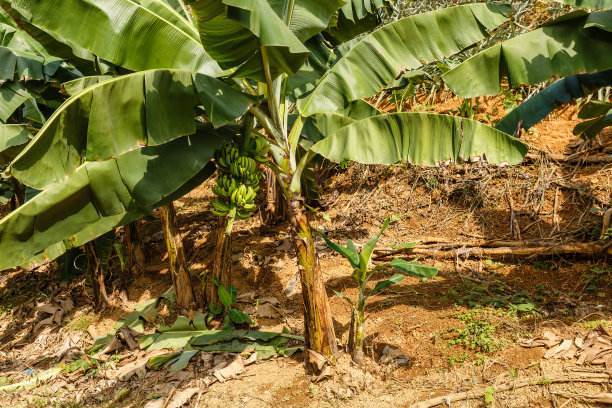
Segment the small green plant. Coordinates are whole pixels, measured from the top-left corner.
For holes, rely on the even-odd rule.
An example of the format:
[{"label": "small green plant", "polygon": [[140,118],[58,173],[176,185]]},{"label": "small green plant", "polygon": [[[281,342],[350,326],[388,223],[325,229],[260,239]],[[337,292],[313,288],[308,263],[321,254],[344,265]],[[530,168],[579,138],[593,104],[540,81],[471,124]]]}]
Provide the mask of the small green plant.
[{"label": "small green plant", "polygon": [[495,392],[495,390],[493,386],[487,386],[485,389],[485,393],[484,400],[485,398],[485,403],[489,404],[493,402],[495,398],[494,396]]},{"label": "small green plant", "polygon": [[608,286],[610,273],[612,272],[612,269],[593,268],[589,271],[590,273],[583,274],[582,279],[582,284],[585,289],[590,292],[595,292]]},{"label": "small green plant", "polygon": [[464,363],[468,358],[469,360],[469,353],[465,352],[460,354],[455,354],[448,358],[448,362],[450,367],[452,367],[456,364],[458,363],[460,364]]},{"label": "small green plant", "polygon": [[500,346],[499,341],[494,337],[495,327],[483,314],[479,309],[468,311],[454,316],[466,324],[463,329],[451,328],[448,332],[454,336],[449,342],[450,346],[459,345],[476,352],[489,353],[497,350]]},{"label": "small green plant", "polygon": [[210,303],[209,308],[212,315],[219,315],[225,312],[227,312],[224,318],[224,329],[229,330],[235,329],[235,324],[242,324],[247,323],[250,325],[254,325],[255,323],[249,315],[237,309],[232,308],[232,304],[236,302],[237,298],[237,290],[231,283],[226,289],[214,276],[211,280],[217,287],[218,296],[221,303],[218,307],[211,303]]},{"label": "small green plant", "polygon": [[[322,236],[329,247],[345,257],[353,267],[352,278],[359,290],[358,297],[354,302],[341,293],[334,291],[336,295],[347,301],[351,309],[351,320],[349,330],[349,337],[348,348],[351,353],[355,362],[361,364],[363,360],[363,349],[365,314],[365,306],[367,301],[371,296],[388,288],[402,281],[405,273],[425,280],[437,275],[438,269],[421,265],[401,259],[395,259],[387,264],[382,264],[370,269],[371,258],[379,238],[389,225],[391,221],[395,221],[399,217],[387,217],[380,231],[365,244],[359,253],[351,239],[348,239],[346,247],[335,244],[319,231],[313,228],[312,231]],[[378,282],[375,287],[366,293],[366,286],[375,271],[385,268],[390,265],[404,274],[396,274],[385,280]]]}]

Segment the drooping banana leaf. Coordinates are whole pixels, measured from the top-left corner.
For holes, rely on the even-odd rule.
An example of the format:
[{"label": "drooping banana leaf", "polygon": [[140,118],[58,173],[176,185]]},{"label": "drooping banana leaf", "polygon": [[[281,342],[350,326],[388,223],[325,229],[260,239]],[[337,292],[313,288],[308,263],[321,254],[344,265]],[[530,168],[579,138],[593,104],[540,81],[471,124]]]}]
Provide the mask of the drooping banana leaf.
[{"label": "drooping banana leaf", "polygon": [[591,101],[584,106],[580,111],[578,117],[581,119],[588,119],[576,126],[573,131],[574,135],[579,135],[586,139],[590,139],[598,135],[602,129],[612,126],[612,103],[599,101]]},{"label": "drooping banana leaf", "polygon": [[[130,0],[59,0],[51,1],[11,0],[11,5],[29,22],[72,42],[109,62],[134,71],[161,68],[183,69],[213,76],[223,73],[218,65],[205,51],[187,22],[179,25],[169,20],[172,11],[169,7],[165,10],[161,1],[143,1],[149,8]],[[161,7],[154,10],[153,4]],[[177,13],[173,17],[180,18]]]},{"label": "drooping banana leaf", "polygon": [[308,51],[301,42],[291,31],[266,0],[199,0],[188,3],[198,23],[201,41],[209,55],[213,57],[223,69],[240,67],[233,75],[265,81],[262,60],[262,50],[267,54],[271,73],[273,78],[282,72],[293,74],[300,68],[308,55]]},{"label": "drooping banana leaf", "polygon": [[79,167],[69,176],[39,194],[0,221],[0,270],[20,265],[32,266],[57,257],[69,248],[81,245],[116,227],[126,224],[150,212],[155,208],[187,192],[181,188],[185,185],[194,186],[193,180],[199,177],[200,181],[214,173],[214,165],[207,165],[218,147],[230,140],[230,135],[209,128],[196,135],[182,137],[158,146],[150,146],[130,151],[112,159],[100,162],[87,162]]},{"label": "drooping banana leaf", "polygon": [[407,161],[416,165],[426,165],[433,166],[444,162],[486,159],[487,162],[495,164],[515,164],[521,161],[528,149],[527,145],[513,137],[476,121],[454,116],[440,115],[424,113],[394,113],[378,115],[358,121],[343,127],[312,146],[310,150],[336,162],[352,160],[368,164],[391,164]]},{"label": "drooping banana leaf", "polygon": [[544,81],[555,75],[565,76],[577,73],[600,71],[612,68],[612,36],[609,32],[598,27],[584,27],[588,19],[597,15],[608,21],[612,21],[612,11],[604,11],[588,14],[580,11],[556,20],[545,26],[503,42],[475,55],[443,75],[444,82],[459,96],[467,98],[483,95],[494,95],[500,92],[502,77],[507,74],[510,87],[536,83]]},{"label": "drooping banana leaf", "polygon": [[309,116],[315,113],[333,112],[346,106],[351,101],[374,95],[404,71],[417,68],[426,63],[452,55],[487,37],[486,29],[493,29],[508,19],[506,15],[510,10],[507,6],[478,3],[447,8],[408,17],[382,27],[367,35],[344,54],[321,79],[312,92],[301,96],[297,103],[298,109],[302,115]]},{"label": "drooping banana leaf", "polygon": [[561,79],[550,85],[524,102],[514,109],[497,124],[495,128],[509,134],[514,134],[518,129],[519,123],[522,123],[522,128],[526,130],[535,125],[560,105],[573,99],[582,97],[598,88],[612,85],[612,70],[588,74],[582,74],[572,75]]},{"label": "drooping banana leaf", "polygon": [[571,5],[584,8],[593,9],[608,9],[612,8],[612,0],[553,0],[561,4]]},{"label": "drooping banana leaf", "polygon": [[0,166],[9,162],[21,151],[30,140],[29,133],[26,125],[16,124],[0,124]]},{"label": "drooping banana leaf", "polygon": [[[140,147],[158,145],[178,137],[195,133],[194,106],[202,101],[213,123],[226,122],[230,116],[234,118],[245,112],[252,101],[243,94],[230,88],[219,80],[203,76],[201,81],[197,74],[195,84],[191,73],[183,70],[150,70],[127,75],[95,84],[72,96],[52,115],[25,150],[11,164],[10,171],[13,176],[28,186],[41,190],[73,173],[85,161],[106,160]],[[201,86],[202,80],[207,86]]]}]

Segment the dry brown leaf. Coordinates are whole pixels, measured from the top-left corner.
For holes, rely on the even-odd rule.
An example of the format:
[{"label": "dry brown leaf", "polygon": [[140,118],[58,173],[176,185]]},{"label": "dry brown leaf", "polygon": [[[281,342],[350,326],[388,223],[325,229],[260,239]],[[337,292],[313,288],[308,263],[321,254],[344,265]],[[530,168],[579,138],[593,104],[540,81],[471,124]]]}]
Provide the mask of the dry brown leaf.
[{"label": "dry brown leaf", "polygon": [[243,360],[240,356],[236,356],[233,361],[221,368],[214,367],[212,374],[222,383],[229,379],[234,378],[240,374],[245,371]]},{"label": "dry brown leaf", "polygon": [[200,388],[196,387],[190,387],[178,392],[176,392],[170,401],[166,406],[166,408],[178,408],[182,406],[191,399],[194,395],[200,391]]},{"label": "dry brown leaf", "polygon": [[119,369],[117,373],[117,378],[121,381],[127,381],[135,375],[142,379],[146,373],[146,365],[150,358],[150,356],[147,356],[127,364]]},{"label": "dry brown leaf", "polygon": [[560,342],[562,343],[550,349],[544,354],[544,359],[548,359],[561,353],[569,349],[574,341],[567,339]]},{"label": "dry brown leaf", "polygon": [[145,404],[143,408],[163,408],[165,404],[166,398],[167,397],[160,397],[160,398],[153,400],[150,401]]}]

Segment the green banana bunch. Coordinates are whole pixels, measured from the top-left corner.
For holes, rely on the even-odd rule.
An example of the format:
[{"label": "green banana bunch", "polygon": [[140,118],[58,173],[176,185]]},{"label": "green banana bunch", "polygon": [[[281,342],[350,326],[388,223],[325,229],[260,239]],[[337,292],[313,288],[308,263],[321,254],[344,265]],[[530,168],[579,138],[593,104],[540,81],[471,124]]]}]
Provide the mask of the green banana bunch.
[{"label": "green banana bunch", "polygon": [[257,138],[251,139],[251,143],[249,147],[249,150],[252,155],[254,160],[260,163],[264,163],[264,164],[268,162],[268,158],[266,156],[269,150],[269,146],[263,137],[258,136]]},{"label": "green banana bunch", "polygon": [[240,154],[238,148],[233,144],[228,144],[215,154],[215,158],[217,162],[219,168],[225,171],[229,171],[231,164],[238,159]]},{"label": "green banana bunch", "polygon": [[226,145],[215,153],[215,158],[219,173],[215,185],[211,188],[217,197],[213,202],[213,214],[223,217],[247,219],[255,208],[254,200],[259,189],[261,174],[257,169],[257,163],[265,163],[269,160],[266,156],[269,150],[269,146],[264,138],[259,136],[249,140],[242,155],[237,147],[236,142]]},{"label": "green banana bunch", "polygon": [[256,168],[256,164],[255,160],[249,157],[244,156],[240,156],[234,161],[230,165],[230,171],[234,177],[239,178],[245,178],[250,174],[255,172]]}]

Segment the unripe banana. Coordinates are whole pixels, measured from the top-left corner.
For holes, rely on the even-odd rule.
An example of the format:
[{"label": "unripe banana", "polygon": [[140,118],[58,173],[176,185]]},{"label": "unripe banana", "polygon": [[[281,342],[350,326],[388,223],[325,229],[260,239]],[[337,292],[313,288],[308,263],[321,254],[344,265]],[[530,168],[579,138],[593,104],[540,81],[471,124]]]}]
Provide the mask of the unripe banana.
[{"label": "unripe banana", "polygon": [[214,209],[210,211],[217,216],[224,217],[228,215],[229,214],[229,210],[223,211],[218,211]]},{"label": "unripe banana", "polygon": [[229,206],[224,202],[218,199],[214,199],[212,204],[213,204],[214,209],[221,212],[223,211],[227,211],[229,210]]}]

